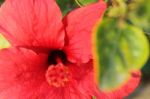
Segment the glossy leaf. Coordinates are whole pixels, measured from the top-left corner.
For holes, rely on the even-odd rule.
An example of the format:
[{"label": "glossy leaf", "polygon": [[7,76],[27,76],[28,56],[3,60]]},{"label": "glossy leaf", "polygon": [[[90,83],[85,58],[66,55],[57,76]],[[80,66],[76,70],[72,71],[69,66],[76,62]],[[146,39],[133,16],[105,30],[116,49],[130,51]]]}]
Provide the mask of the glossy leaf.
[{"label": "glossy leaf", "polygon": [[5,39],[3,35],[0,34],[0,49],[6,48],[10,47],[10,46],[9,42]]},{"label": "glossy leaf", "polygon": [[116,89],[129,79],[131,71],[138,70],[144,65],[148,58],[149,54],[149,46],[148,41],[143,32],[139,29],[131,25],[129,25],[125,23],[121,23],[116,20],[118,19],[104,19],[102,23],[97,25],[94,32],[95,33],[93,38],[94,42],[94,48],[95,46],[94,53],[96,59],[94,67],[100,70],[96,71],[98,70],[95,69],[95,72],[99,74],[95,74],[97,75],[100,86],[100,88],[104,90],[105,91],[110,91]]},{"label": "glossy leaf", "polygon": [[80,6],[84,6],[97,2],[99,0],[75,0],[78,5]]}]

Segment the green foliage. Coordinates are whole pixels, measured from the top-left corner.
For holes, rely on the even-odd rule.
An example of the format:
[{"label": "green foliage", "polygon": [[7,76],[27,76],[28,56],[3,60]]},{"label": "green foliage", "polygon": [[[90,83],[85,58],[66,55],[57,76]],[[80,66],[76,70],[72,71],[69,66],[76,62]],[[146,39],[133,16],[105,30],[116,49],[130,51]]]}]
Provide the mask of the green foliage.
[{"label": "green foliage", "polygon": [[0,0],[0,4],[4,2],[4,0]]},{"label": "green foliage", "polygon": [[145,81],[146,81],[150,80],[149,78],[150,76],[150,57],[149,60],[147,63],[147,65],[146,63],[143,69],[142,67],[143,79]]},{"label": "green foliage", "polygon": [[107,14],[108,16],[113,17],[122,17],[126,14],[127,10],[127,6],[125,2],[123,1],[125,0],[112,0],[112,6],[109,7],[109,12]]},{"label": "green foliage", "polygon": [[97,2],[99,0],[75,0],[78,5],[80,6],[84,6]]},{"label": "green foliage", "polygon": [[99,81],[101,89],[108,91],[112,89],[118,88],[121,85],[126,81],[127,81],[130,76],[130,72],[132,71],[141,69],[147,60],[149,56],[149,46],[148,41],[141,29],[138,28],[134,26],[127,24],[128,23],[118,21],[118,19],[112,18],[108,19],[104,19],[101,24],[100,23],[97,27],[96,34],[97,34],[95,38],[96,38],[96,49],[97,47],[96,54],[97,52],[98,62],[97,60],[100,69],[99,72]]},{"label": "green foliage", "polygon": [[8,48],[10,45],[8,41],[0,34],[0,49],[4,48]]},{"label": "green foliage", "polygon": [[[96,40],[96,48],[98,60],[97,62],[99,69],[99,81],[101,89],[109,91],[109,90],[117,88],[125,82],[130,76],[130,72],[133,70],[140,70],[145,64],[149,57],[150,53],[149,54],[150,36],[150,12],[149,14],[150,8],[150,1],[142,0],[106,0],[109,6],[106,12],[104,17],[105,17],[101,24],[99,22],[99,24],[96,31],[97,35],[95,36]],[[147,37],[149,37],[149,41],[148,42]],[[150,66],[145,65],[148,67]]]},{"label": "green foliage", "polygon": [[131,10],[131,13],[129,13],[128,21],[129,19],[132,23],[140,28],[141,28],[147,33],[148,33],[149,36],[150,34],[150,11],[149,13],[150,9],[150,5],[148,4],[150,4],[150,0],[138,0],[130,4],[130,6],[129,6]]},{"label": "green foliage", "polygon": [[79,7],[80,6],[85,6],[96,2],[99,0],[56,0],[58,4],[61,9],[61,10],[63,13],[63,15],[65,15],[69,12],[75,8]]},{"label": "green foliage", "polygon": [[63,14],[64,15],[65,15],[70,11],[76,7],[77,7],[77,6],[74,0],[56,0]]}]

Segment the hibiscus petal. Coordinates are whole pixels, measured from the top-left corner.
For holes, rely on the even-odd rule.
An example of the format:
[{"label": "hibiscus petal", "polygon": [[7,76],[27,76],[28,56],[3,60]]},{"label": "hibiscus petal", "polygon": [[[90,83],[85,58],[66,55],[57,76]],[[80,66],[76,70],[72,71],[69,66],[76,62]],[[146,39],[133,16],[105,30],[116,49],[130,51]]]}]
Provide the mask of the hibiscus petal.
[{"label": "hibiscus petal", "polygon": [[122,99],[126,97],[130,94],[136,89],[140,82],[141,76],[141,72],[139,71],[135,71],[131,73],[131,78],[126,82],[128,83],[126,83],[121,87],[116,90],[115,90],[111,92],[105,94],[107,94],[109,98],[107,99]]},{"label": "hibiscus petal", "polygon": [[[77,84],[78,84],[76,88],[78,88],[79,92],[83,93],[80,95],[86,97],[86,99],[91,99],[92,97],[96,97],[96,99],[107,99],[105,94],[99,90],[97,85],[94,80],[93,65],[93,61],[90,60],[88,63],[80,64],[70,64],[71,69],[73,78],[76,82],[77,80]],[[81,99],[83,99],[82,97]]]},{"label": "hibiscus petal", "polygon": [[[99,94],[99,91],[94,82],[93,73],[92,61],[89,62],[85,64],[79,64],[81,65],[77,64],[67,64],[67,67],[69,67],[69,70],[71,74],[71,78],[68,84],[63,87],[58,88],[52,87],[51,86],[51,90],[48,91],[46,99],[92,99],[92,95],[93,96],[99,97],[96,99],[105,99],[105,96],[107,96],[103,93]],[[44,87],[40,90],[48,90],[48,87],[46,87],[42,86]],[[100,97],[102,98],[99,98]]]},{"label": "hibiscus petal", "polygon": [[63,20],[63,22],[66,28],[66,44],[64,49],[67,53],[68,54],[68,58],[71,62],[75,62],[79,61],[83,63],[87,62],[92,56],[91,53],[91,32],[93,27],[96,23],[97,20],[101,18],[106,8],[106,4],[102,1],[99,2],[85,7],[82,7],[73,11],[66,16]]},{"label": "hibiscus petal", "polygon": [[92,99],[88,97],[84,94],[81,94],[83,93],[79,90],[78,85],[77,83],[70,83],[70,84],[62,88],[52,88],[51,92],[50,90],[46,98],[47,99]]},{"label": "hibiscus petal", "polygon": [[59,49],[63,47],[64,43],[64,35],[63,26],[61,20],[62,20],[62,16],[60,10],[55,1],[56,0],[6,0],[0,9],[0,33],[2,33],[13,45],[18,46],[24,46],[31,47],[29,46],[37,47],[52,48],[56,49],[55,48]]},{"label": "hibiscus petal", "polygon": [[67,65],[69,68],[72,76],[72,80],[64,87],[57,88],[49,85],[46,81],[45,76],[46,68],[47,70],[46,61],[47,55],[40,53],[36,53],[31,50],[22,48],[12,48],[8,49],[4,49],[0,51],[0,98],[3,99],[14,99],[91,99],[92,95],[97,97],[99,96],[104,98],[103,94],[97,95],[99,94],[99,90],[97,89],[93,79],[93,71],[92,62],[90,61],[89,63],[83,64],[71,64]]},{"label": "hibiscus petal", "polygon": [[[37,96],[38,98],[43,94],[40,92],[40,88],[43,82],[46,82],[45,77],[46,65],[46,61],[45,61],[47,57],[46,55],[38,53],[36,53],[30,50],[22,48],[12,48],[8,49],[5,49],[0,51],[0,99],[10,99],[11,96],[11,99],[36,99]],[[32,97],[34,98],[31,98]]]}]

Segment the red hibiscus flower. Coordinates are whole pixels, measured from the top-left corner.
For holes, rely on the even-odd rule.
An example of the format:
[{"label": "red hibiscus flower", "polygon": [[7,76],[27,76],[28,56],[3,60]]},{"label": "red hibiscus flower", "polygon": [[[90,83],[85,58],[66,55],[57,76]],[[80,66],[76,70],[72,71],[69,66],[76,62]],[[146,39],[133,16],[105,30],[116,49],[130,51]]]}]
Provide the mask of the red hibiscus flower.
[{"label": "red hibiscus flower", "polygon": [[12,47],[7,49],[0,50],[0,99],[91,99],[94,95],[98,99],[107,99],[111,96],[112,97],[122,96],[118,94],[121,91],[116,91],[111,94],[106,94],[99,91],[93,79],[93,70],[91,48],[91,32],[94,25],[99,18],[102,17],[106,7],[105,3],[101,1],[97,3],[84,7],[75,10],[70,13],[62,19],[62,16],[59,8],[54,0],[6,0],[4,4],[1,6],[0,13],[0,31],[8,40],[11,43]]}]

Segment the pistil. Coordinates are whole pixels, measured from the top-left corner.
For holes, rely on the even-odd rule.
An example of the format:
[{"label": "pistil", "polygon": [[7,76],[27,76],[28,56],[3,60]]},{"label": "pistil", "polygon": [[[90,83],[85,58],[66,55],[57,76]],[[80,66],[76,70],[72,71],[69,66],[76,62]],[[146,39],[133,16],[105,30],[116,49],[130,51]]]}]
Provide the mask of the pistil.
[{"label": "pistil", "polygon": [[49,84],[50,85],[56,87],[64,87],[65,86],[68,81],[69,83],[70,77],[70,75],[68,67],[65,66],[61,63],[56,64],[58,65],[53,65],[49,66],[49,67],[46,73],[46,77],[47,81]]}]

